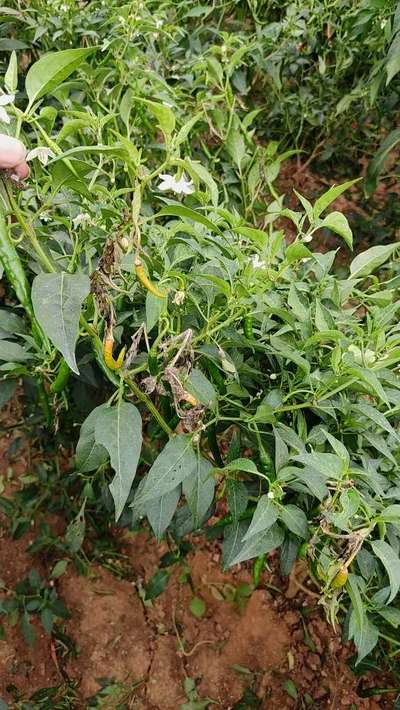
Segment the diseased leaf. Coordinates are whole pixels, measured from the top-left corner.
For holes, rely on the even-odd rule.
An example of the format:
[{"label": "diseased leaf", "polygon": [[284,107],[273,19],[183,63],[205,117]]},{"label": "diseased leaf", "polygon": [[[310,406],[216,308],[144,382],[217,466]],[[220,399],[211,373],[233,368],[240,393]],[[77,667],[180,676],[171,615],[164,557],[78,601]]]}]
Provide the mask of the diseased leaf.
[{"label": "diseased leaf", "polygon": [[75,346],[78,334],[79,319],[82,305],[90,291],[90,281],[87,275],[62,273],[42,273],[35,277],[32,287],[32,302],[36,318],[45,333],[57,349],[61,352],[72,371],[79,375],[75,357]]},{"label": "diseased leaf", "polygon": [[115,518],[118,520],[126,503],[136,472],[142,445],[142,420],[136,407],[129,402],[119,401],[116,406],[103,408],[96,419],[95,424],[95,437],[96,443],[101,444],[109,453],[111,465],[115,472],[115,476],[109,487],[115,504]]}]

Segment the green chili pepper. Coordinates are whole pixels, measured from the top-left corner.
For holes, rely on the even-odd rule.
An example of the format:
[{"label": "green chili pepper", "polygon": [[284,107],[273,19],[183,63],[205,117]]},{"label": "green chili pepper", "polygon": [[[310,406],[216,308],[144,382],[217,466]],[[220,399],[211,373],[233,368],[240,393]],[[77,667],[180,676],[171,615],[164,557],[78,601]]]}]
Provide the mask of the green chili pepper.
[{"label": "green chili pepper", "polygon": [[149,371],[152,376],[157,376],[159,372],[159,369],[157,353],[157,349],[152,347],[149,352],[148,355],[148,367]]},{"label": "green chili pepper", "polygon": [[303,542],[300,546],[298,552],[298,558],[302,560],[304,560],[308,557],[307,556],[309,545],[309,543],[307,542]]},{"label": "green chili pepper", "polygon": [[215,424],[211,424],[207,429],[207,434],[208,444],[216,464],[219,467],[224,467],[224,463],[222,459],[217,439],[216,432]]},{"label": "green chili pepper", "polygon": [[35,318],[30,298],[30,291],[28,282],[20,259],[13,241],[10,235],[5,216],[4,207],[0,204],[0,261],[3,266],[6,276],[11,286],[14,290],[19,301],[26,311],[31,320]]},{"label": "green chili pepper", "polygon": [[253,564],[252,576],[254,587],[258,587],[260,582],[262,573],[265,567],[266,561],[266,555],[262,554],[257,557]]},{"label": "green chili pepper", "polygon": [[206,365],[207,369],[210,376],[217,389],[220,394],[226,394],[226,388],[225,381],[222,375],[220,370],[214,362],[208,359],[207,358]]},{"label": "green chili pepper", "polygon": [[243,330],[245,335],[248,340],[254,340],[253,323],[253,317],[250,315],[245,315],[243,319]]},{"label": "green chili pepper", "polygon": [[258,452],[259,462],[260,471],[269,478],[273,478],[274,468],[272,458],[264,448],[263,446],[259,446]]},{"label": "green chili pepper", "polygon": [[62,360],[60,365],[58,371],[56,378],[52,384],[50,388],[51,392],[55,393],[59,393],[63,391],[67,384],[71,373],[71,371],[68,365],[65,360]]}]

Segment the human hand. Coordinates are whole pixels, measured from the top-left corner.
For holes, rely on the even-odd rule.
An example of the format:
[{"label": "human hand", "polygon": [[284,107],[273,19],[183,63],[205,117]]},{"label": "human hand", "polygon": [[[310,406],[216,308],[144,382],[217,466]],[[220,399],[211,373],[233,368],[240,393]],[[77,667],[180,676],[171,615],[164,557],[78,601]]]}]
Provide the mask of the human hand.
[{"label": "human hand", "polygon": [[19,140],[5,134],[0,134],[0,170],[6,170],[10,172],[11,178],[20,181],[24,180],[30,175],[30,170],[26,160],[26,149],[23,143]]}]

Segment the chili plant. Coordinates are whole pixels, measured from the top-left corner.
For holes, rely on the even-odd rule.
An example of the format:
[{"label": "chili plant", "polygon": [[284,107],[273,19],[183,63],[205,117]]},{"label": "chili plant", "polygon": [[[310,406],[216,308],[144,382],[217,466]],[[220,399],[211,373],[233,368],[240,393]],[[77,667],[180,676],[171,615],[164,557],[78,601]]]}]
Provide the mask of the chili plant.
[{"label": "chili plant", "polygon": [[[313,235],[327,228],[351,248],[352,234],[344,214],[327,209],[353,182],[331,188],[312,205],[299,194],[302,211],[289,210],[265,173],[258,171],[259,196],[246,189],[256,147],[230,103],[231,128],[228,147],[231,179],[222,186],[207,166],[191,154],[190,141],[207,112],[189,117],[146,91],[118,93],[106,107],[98,88],[108,70],[95,46],[46,54],[29,68],[19,98],[7,105],[9,133],[28,142],[34,171],[26,185],[18,185],[4,172],[1,192],[0,259],[18,311],[2,310],[0,352],[4,380],[34,374],[49,427],[70,405],[73,386],[91,384],[94,406],[80,427],[74,466],[85,481],[106,480],[118,520],[127,525],[146,517],[158,540],[168,531],[177,539],[207,526],[218,499],[226,501],[228,512],[212,531],[223,535],[223,565],[227,567],[256,558],[255,582],[265,555],[279,548],[283,574],[288,574],[298,556],[307,559],[330,618],[335,621],[340,606],[348,608],[348,633],[358,646],[359,660],[371,651],[380,636],[397,646],[389,628],[399,625],[400,612],[396,604],[400,583],[400,486],[398,477],[400,389],[397,371],[400,356],[396,267],[398,243],[374,247],[352,259],[348,273],[340,276],[333,269],[336,252],[312,252]],[[17,63],[12,55],[4,83],[10,94],[17,90]],[[290,220],[297,235],[290,244],[285,238],[285,220]],[[79,518],[79,545],[84,531],[84,503]],[[263,204],[259,195],[270,193],[270,201]],[[262,222],[253,221],[263,208]]]}]

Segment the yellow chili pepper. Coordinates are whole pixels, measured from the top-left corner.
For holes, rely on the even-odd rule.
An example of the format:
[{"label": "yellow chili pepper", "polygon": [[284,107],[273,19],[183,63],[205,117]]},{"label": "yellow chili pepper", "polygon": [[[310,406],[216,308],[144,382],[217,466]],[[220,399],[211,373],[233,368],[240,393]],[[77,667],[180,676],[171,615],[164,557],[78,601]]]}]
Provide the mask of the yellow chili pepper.
[{"label": "yellow chili pepper", "polygon": [[165,294],[158,290],[158,289],[150,280],[146,274],[140,258],[136,256],[135,263],[135,271],[137,278],[140,282],[148,291],[154,295],[159,298],[165,298]]},{"label": "yellow chili pepper", "polygon": [[198,405],[198,400],[193,396],[189,393],[186,392],[182,397],[182,399],[194,407]]},{"label": "yellow chili pepper", "polygon": [[334,578],[332,582],[331,586],[333,589],[337,589],[342,587],[346,584],[348,577],[348,572],[347,567],[343,566],[342,566],[339,571]]},{"label": "yellow chili pepper", "polygon": [[123,363],[125,355],[126,349],[125,347],[122,348],[116,360],[113,356],[114,338],[107,337],[104,342],[103,349],[103,354],[104,360],[108,368],[114,371],[120,369]]}]

